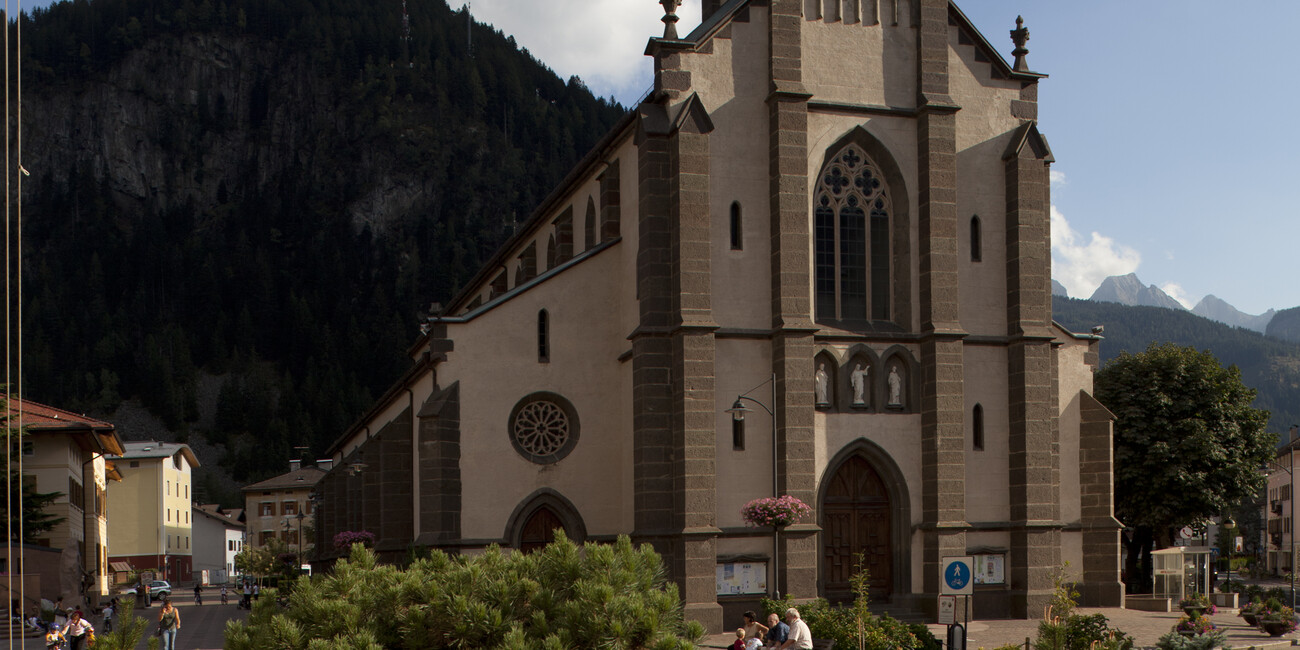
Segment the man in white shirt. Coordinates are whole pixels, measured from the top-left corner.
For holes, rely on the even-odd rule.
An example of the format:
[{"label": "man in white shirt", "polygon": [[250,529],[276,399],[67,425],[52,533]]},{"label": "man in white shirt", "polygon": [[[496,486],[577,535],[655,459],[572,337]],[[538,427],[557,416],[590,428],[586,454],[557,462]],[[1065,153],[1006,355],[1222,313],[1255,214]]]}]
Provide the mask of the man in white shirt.
[{"label": "man in white shirt", "polygon": [[799,612],[794,608],[790,608],[785,611],[786,621],[790,629],[788,639],[780,646],[780,650],[794,649],[799,650],[811,650],[813,646],[811,633],[806,623],[801,620]]}]

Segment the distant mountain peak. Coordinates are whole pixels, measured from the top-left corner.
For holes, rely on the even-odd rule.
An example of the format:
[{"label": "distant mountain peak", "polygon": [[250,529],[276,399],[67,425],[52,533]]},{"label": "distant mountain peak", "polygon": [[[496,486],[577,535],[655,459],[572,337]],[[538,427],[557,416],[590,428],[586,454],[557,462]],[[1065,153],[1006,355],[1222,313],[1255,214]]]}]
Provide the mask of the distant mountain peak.
[{"label": "distant mountain peak", "polygon": [[1111,276],[1105,279],[1089,299],[1096,301],[1113,302],[1127,305],[1136,305],[1160,307],[1182,311],[1187,310],[1184,306],[1155,285],[1144,285],[1134,272],[1121,276]]},{"label": "distant mountain peak", "polygon": [[1206,295],[1191,311],[1196,314],[1223,323],[1264,333],[1277,312],[1273,308],[1261,314],[1253,315],[1242,312],[1223,300],[1213,295]]},{"label": "distant mountain peak", "polygon": [[1052,295],[1056,296],[1069,297],[1067,289],[1060,283],[1054,279],[1051,280],[1052,291]]}]

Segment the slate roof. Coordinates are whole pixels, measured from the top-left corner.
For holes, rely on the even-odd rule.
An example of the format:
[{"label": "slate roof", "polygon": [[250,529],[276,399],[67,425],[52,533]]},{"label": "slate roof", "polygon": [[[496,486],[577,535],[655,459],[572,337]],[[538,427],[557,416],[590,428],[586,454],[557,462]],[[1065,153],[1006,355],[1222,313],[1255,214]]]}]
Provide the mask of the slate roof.
[{"label": "slate roof", "polygon": [[299,469],[246,486],[242,488],[245,492],[257,490],[290,489],[311,488],[327,473],[315,466],[307,466]]},{"label": "slate roof", "polygon": [[182,453],[188,460],[193,467],[202,466],[190,447],[182,443],[170,443],[154,441],[134,441],[124,443],[125,450],[118,458],[132,460],[137,459],[168,458],[173,456],[177,453]]},{"label": "slate roof", "polygon": [[0,397],[7,399],[12,423],[16,425],[21,424],[26,427],[30,433],[61,433],[92,432],[96,434],[103,452],[110,454],[120,454],[123,450],[123,444],[113,424],[69,411],[0,393]]}]

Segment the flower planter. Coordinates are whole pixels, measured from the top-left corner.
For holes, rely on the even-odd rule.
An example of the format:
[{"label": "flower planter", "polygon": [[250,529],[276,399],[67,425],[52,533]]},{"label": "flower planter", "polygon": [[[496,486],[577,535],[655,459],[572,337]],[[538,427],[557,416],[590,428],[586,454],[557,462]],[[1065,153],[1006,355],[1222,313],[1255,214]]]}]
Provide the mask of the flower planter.
[{"label": "flower planter", "polygon": [[1241,616],[1247,625],[1253,626],[1257,626],[1258,622],[1258,617],[1254,614],[1246,613],[1242,613]]},{"label": "flower planter", "polygon": [[1199,618],[1203,614],[1207,607],[1199,606],[1184,606],[1182,608],[1186,615],[1192,618]]},{"label": "flower planter", "polygon": [[1271,637],[1278,637],[1286,633],[1290,628],[1290,623],[1283,621],[1260,621],[1258,625],[1260,629]]}]

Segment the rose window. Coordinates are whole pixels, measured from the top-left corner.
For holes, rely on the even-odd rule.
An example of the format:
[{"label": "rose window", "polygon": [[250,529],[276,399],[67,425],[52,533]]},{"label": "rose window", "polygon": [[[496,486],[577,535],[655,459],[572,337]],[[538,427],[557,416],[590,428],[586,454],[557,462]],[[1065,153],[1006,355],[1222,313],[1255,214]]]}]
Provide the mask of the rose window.
[{"label": "rose window", "polygon": [[577,441],[577,417],[572,407],[562,396],[546,393],[537,393],[521,401],[515,408],[510,421],[510,434],[513,445],[520,454],[533,462],[545,464],[558,461],[569,453]]}]

